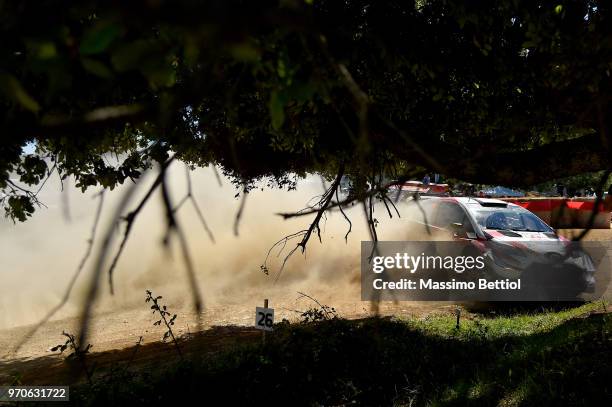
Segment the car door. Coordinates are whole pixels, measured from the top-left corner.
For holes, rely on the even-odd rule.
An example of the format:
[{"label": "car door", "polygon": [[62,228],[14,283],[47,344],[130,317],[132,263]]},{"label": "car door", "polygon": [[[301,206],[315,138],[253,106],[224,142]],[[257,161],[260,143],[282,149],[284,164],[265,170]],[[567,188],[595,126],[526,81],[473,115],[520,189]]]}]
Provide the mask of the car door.
[{"label": "car door", "polygon": [[[445,256],[461,256],[472,247],[472,239],[476,236],[473,230],[473,227],[464,209],[458,203],[449,201],[439,203],[434,220],[434,227],[440,231],[438,235],[442,237],[436,242],[436,251],[438,255]],[[450,226],[453,224],[459,224],[463,225],[463,230],[458,230]]]},{"label": "car door", "polygon": [[416,200],[411,202],[411,206],[407,214],[409,225],[405,239],[411,241],[425,241],[432,240],[431,234],[437,233],[437,228],[433,227],[433,223],[439,203],[439,199],[429,199],[428,198]]},{"label": "car door", "polygon": [[[451,240],[464,240],[476,237],[471,223],[464,209],[456,202],[445,201],[439,204],[434,221],[434,226],[445,231]],[[464,227],[460,230],[452,227],[453,224],[460,224]]]}]

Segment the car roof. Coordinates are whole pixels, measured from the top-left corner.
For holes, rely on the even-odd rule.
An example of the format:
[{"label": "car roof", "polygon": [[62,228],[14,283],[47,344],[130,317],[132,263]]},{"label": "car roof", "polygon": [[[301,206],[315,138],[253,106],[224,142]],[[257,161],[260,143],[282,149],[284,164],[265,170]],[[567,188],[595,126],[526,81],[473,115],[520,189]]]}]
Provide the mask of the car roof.
[{"label": "car roof", "polygon": [[460,203],[472,205],[479,205],[485,207],[500,207],[517,206],[509,202],[497,199],[488,198],[466,197],[457,197],[453,199]]},{"label": "car roof", "polygon": [[477,207],[492,207],[505,208],[509,207],[514,208],[520,208],[520,206],[513,203],[497,199],[488,198],[470,197],[428,197],[425,199],[434,201],[436,200],[440,201],[444,201],[457,202],[471,209],[475,209]]}]

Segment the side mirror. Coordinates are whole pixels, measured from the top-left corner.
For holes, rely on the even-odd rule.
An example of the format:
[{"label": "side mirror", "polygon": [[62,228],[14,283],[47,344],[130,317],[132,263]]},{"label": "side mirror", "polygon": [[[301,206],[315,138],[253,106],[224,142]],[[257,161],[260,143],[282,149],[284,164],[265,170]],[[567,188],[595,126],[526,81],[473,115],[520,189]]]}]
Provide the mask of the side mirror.
[{"label": "side mirror", "polygon": [[464,228],[462,223],[454,222],[449,225],[449,229],[455,233],[459,233],[464,232]]},{"label": "side mirror", "polygon": [[449,229],[453,234],[454,237],[462,237],[460,238],[466,237],[466,231],[462,223],[454,222],[449,225]]}]

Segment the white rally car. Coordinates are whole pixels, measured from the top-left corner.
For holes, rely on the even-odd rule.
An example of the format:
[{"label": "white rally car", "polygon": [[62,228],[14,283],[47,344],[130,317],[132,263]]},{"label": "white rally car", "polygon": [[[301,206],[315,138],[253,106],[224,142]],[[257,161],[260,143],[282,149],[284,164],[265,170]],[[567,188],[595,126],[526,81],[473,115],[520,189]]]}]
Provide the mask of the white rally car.
[{"label": "white rally car", "polygon": [[[556,234],[552,228],[534,214],[518,205],[499,200],[467,197],[427,197],[411,202],[411,220],[422,226],[420,233],[421,239],[428,240],[427,234],[435,241],[462,241],[462,253],[478,253],[484,256],[489,269],[500,278],[517,278],[536,263],[539,271],[555,273],[561,266],[570,266],[580,270],[580,284],[573,282],[579,292],[593,292],[595,287],[595,265],[590,255],[580,248],[578,244]],[[562,275],[558,273],[552,277],[558,280]]]}]

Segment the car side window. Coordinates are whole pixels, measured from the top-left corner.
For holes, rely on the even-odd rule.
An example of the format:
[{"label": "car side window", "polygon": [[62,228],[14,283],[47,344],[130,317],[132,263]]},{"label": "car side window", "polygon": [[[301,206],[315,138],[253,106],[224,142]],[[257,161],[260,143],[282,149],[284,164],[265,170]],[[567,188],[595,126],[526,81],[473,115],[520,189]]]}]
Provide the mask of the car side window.
[{"label": "car side window", "polygon": [[436,208],[437,208],[438,204],[435,200],[426,199],[422,199],[414,202],[410,212],[409,213],[409,218],[415,221],[426,224],[432,224]]},{"label": "car side window", "polygon": [[465,212],[458,204],[449,202],[444,202],[440,204],[435,221],[434,225],[441,228],[448,229],[451,223],[459,223],[463,225],[466,232],[473,232],[473,229],[469,220]]}]

